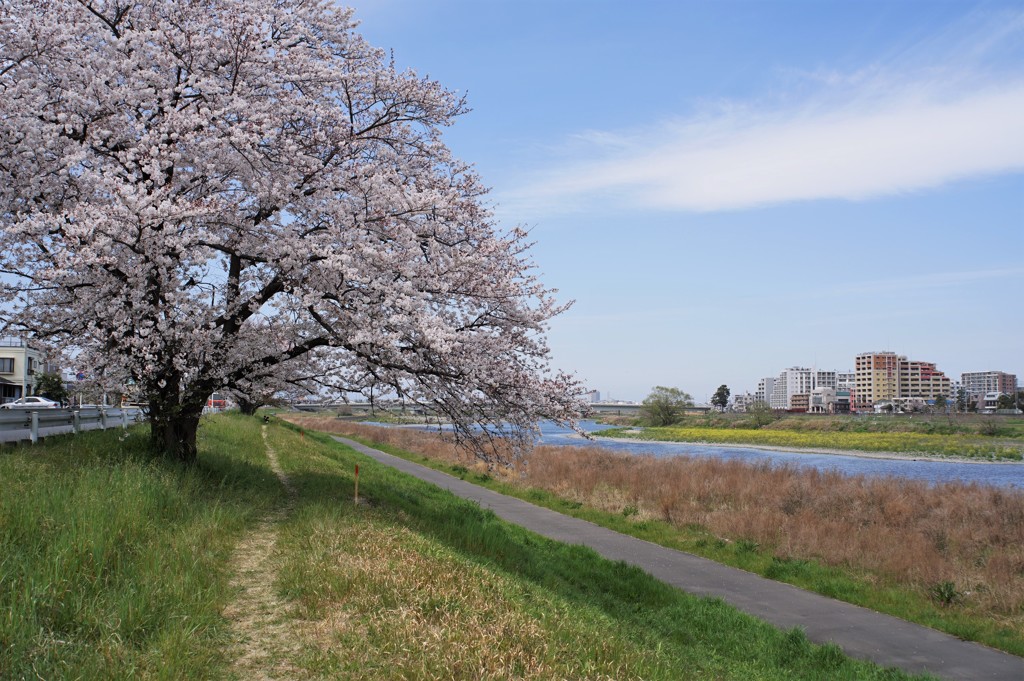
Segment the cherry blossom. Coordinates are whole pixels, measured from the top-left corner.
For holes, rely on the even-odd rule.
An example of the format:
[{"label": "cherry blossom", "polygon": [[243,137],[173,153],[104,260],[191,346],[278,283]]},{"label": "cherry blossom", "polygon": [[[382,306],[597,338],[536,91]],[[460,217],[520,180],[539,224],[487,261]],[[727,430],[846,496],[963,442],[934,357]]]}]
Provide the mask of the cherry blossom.
[{"label": "cherry blossom", "polygon": [[523,436],[543,417],[571,422],[578,410],[576,379],[551,369],[546,336],[549,321],[564,309],[535,276],[526,232],[496,225],[479,178],[444,145],[442,131],[468,110],[462,97],[413,72],[403,72],[356,33],[352,11],[319,0],[5,0],[0,7],[0,316],[4,329],[77,354],[77,365],[131,382],[149,401],[153,447],[168,455],[192,462],[201,407],[214,390],[251,391],[298,375],[345,392],[383,391],[443,413],[470,436],[480,424]]}]

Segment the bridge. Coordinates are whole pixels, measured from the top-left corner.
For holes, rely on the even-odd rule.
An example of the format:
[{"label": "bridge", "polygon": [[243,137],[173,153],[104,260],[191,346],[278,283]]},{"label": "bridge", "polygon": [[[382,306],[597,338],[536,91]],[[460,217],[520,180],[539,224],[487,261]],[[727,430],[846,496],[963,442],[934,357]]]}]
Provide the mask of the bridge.
[{"label": "bridge", "polygon": [[[596,414],[605,414],[638,417],[642,408],[642,404],[630,403],[599,402],[588,405],[592,412]],[[712,407],[705,405],[693,405],[695,406],[685,407],[682,411],[687,414],[699,415],[707,413],[712,410]]]},{"label": "bridge", "polygon": [[[399,403],[378,403],[372,405],[368,402],[321,401],[323,402],[295,402],[288,405],[293,409],[301,411],[316,412],[327,411],[358,416],[380,413],[414,415],[434,415],[433,411],[418,405],[403,405]],[[639,417],[642,405],[636,403],[598,402],[587,405],[594,415],[614,415],[632,417]],[[709,405],[695,405],[682,409],[685,414],[701,415],[713,410]]]}]

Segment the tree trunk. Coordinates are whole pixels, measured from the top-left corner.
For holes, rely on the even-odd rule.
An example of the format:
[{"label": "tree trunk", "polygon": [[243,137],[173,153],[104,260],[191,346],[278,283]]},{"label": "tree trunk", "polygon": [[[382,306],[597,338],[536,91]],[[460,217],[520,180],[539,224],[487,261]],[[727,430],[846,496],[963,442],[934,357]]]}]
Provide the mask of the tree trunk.
[{"label": "tree trunk", "polygon": [[197,461],[197,432],[203,405],[191,408],[175,403],[168,408],[166,402],[151,399],[149,416],[151,432],[150,437],[151,450],[156,454],[191,465]]},{"label": "tree trunk", "polygon": [[243,414],[249,416],[254,416],[256,412],[262,405],[258,402],[249,400],[243,397],[236,397],[240,409]]}]

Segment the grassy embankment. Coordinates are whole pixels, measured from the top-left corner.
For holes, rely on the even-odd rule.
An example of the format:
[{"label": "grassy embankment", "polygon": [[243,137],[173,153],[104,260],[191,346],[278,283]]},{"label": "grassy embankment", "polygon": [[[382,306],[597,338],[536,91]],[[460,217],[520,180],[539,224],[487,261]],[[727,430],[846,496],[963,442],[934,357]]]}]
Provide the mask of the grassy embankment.
[{"label": "grassy embankment", "polygon": [[864,478],[705,459],[627,456],[596,448],[537,448],[514,474],[494,480],[457,449],[428,433],[406,429],[383,429],[306,416],[307,427],[347,433],[381,445],[387,451],[423,462],[525,499],[663,545],[687,551],[830,596],[887,613],[1024,656],[1024,493],[962,484],[930,486],[922,482]]},{"label": "grassy embankment", "polygon": [[224,667],[223,649],[230,638],[220,611],[229,598],[227,564],[236,541],[249,523],[280,498],[279,484],[266,467],[258,432],[230,419],[201,430],[202,466],[189,471],[148,459],[144,428],[135,428],[124,438],[119,431],[92,432],[76,437],[50,438],[45,445],[0,450],[0,642],[0,677],[14,679],[215,678]]},{"label": "grassy embankment", "polygon": [[[602,560],[590,551],[540,539],[442,491],[381,466],[318,435],[302,436],[289,427],[270,425],[268,436],[297,492],[289,503],[268,466],[256,420],[222,415],[202,424],[198,468],[185,470],[146,458],[144,426],[119,439],[115,433],[91,433],[0,453],[0,651],[0,676],[7,678],[230,678],[237,634],[222,615],[234,597],[230,583],[233,550],[272,509],[286,510],[276,532],[274,591],[288,604],[281,623],[295,640],[270,662],[282,678],[531,678],[900,679],[903,674],[847,659],[835,646],[814,647],[799,631],[780,632],[716,601],[689,597],[627,566]],[[360,491],[371,504],[352,504],[353,465],[362,467]]]},{"label": "grassy embankment", "polygon": [[811,416],[789,415],[758,426],[754,417],[742,414],[710,414],[686,417],[678,424],[667,427],[644,427],[638,422],[627,427],[602,431],[601,436],[648,440],[833,450],[851,450],[1003,460],[1021,460],[1024,453],[1024,419],[998,416],[960,415],[951,417],[931,415],[869,416]]}]

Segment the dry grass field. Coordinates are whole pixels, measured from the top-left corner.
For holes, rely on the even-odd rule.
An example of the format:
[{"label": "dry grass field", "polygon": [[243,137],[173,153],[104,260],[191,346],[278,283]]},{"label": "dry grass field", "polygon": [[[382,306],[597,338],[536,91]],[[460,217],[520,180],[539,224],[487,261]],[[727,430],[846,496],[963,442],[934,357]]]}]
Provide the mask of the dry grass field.
[{"label": "dry grass field", "polygon": [[[680,530],[702,535],[712,558],[723,544],[763,555],[769,562],[766,575],[786,579],[787,573],[809,561],[836,569],[879,589],[894,587],[922,603],[906,603],[905,618],[924,608],[924,624],[946,617],[953,632],[972,639],[978,626],[1010,641],[1024,642],[1024,493],[968,484],[931,485],[915,481],[853,477],[838,474],[697,458],[623,455],[596,447],[539,447],[515,467],[499,475],[505,483],[550,492],[558,497],[638,522],[665,521]],[[435,434],[407,428],[378,428],[326,417],[289,417],[312,429],[348,434],[472,470],[473,456]]]}]

